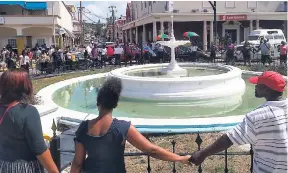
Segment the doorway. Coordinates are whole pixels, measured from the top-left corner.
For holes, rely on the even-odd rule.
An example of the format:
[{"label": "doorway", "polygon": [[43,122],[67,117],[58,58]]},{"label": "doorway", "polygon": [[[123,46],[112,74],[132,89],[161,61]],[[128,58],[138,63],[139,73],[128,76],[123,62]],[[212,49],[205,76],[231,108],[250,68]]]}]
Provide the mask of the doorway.
[{"label": "doorway", "polygon": [[225,33],[227,32],[231,34],[231,38],[234,43],[236,42],[236,44],[240,44],[240,27],[241,23],[237,21],[227,21],[222,24],[222,37],[225,37]]},{"label": "doorway", "polygon": [[26,46],[32,48],[32,36],[27,36],[26,39]]},{"label": "doorway", "polygon": [[233,44],[234,43],[236,42],[237,44],[237,29],[225,29],[225,33],[229,34]]}]

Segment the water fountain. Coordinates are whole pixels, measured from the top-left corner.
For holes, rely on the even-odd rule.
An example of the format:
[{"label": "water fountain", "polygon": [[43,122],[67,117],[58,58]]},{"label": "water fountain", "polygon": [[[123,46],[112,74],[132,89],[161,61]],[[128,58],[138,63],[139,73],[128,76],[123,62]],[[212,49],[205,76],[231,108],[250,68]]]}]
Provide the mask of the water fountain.
[{"label": "water fountain", "polygon": [[171,48],[171,59],[169,64],[167,68],[164,68],[160,71],[164,74],[168,74],[167,75],[175,77],[180,76],[186,76],[187,74],[187,70],[183,68],[182,68],[178,65],[176,60],[175,57],[175,48],[181,45],[184,45],[190,42],[186,40],[181,40],[179,41],[175,39],[174,32],[174,22],[173,18],[174,18],[173,14],[173,10],[172,8],[171,19],[171,31],[170,35],[171,35],[170,41],[160,41],[156,42],[162,45],[165,46]]},{"label": "water fountain", "polygon": [[185,45],[191,41],[185,40],[176,40],[174,35],[173,22],[173,5],[170,9],[172,29],[171,30],[171,37],[170,41],[159,41],[158,43],[171,48],[171,59],[169,64],[152,64],[127,67],[114,70],[109,73],[109,76],[120,78],[123,84],[122,98],[156,101],[167,101],[178,102],[177,106],[203,107],[205,109],[219,107],[231,108],[229,110],[237,108],[242,102],[242,96],[245,90],[245,83],[241,76],[242,72],[240,69],[230,66],[226,66],[218,64],[188,63],[180,63],[178,64],[175,58],[175,48],[181,45]]},{"label": "water fountain", "polygon": [[[97,94],[96,85],[86,85],[101,78],[100,84],[108,76],[121,79],[123,86],[120,103],[112,115],[118,118],[131,121],[143,133],[149,132],[158,133],[177,132],[181,133],[185,132],[206,131],[223,130],[235,125],[243,119],[243,111],[247,112],[245,106],[250,105],[254,108],[257,103],[253,100],[248,104],[242,104],[242,97],[246,90],[246,86],[245,82],[242,78],[242,72],[239,68],[219,64],[197,63],[177,63],[175,57],[175,48],[180,45],[183,45],[190,42],[183,40],[175,40],[173,26],[173,14],[171,13],[172,28],[170,41],[159,41],[158,43],[167,46],[171,48],[171,59],[170,63],[140,65],[120,68],[110,71],[109,73],[87,76],[60,82],[40,91],[40,96],[45,100],[44,103],[48,105],[60,106],[53,116],[41,118],[44,122],[51,117],[67,116],[63,119],[61,123],[76,124],[81,120],[95,118],[97,111],[95,100]],[[60,95],[67,92],[64,87],[75,82],[79,83],[79,88],[72,90],[75,91],[69,98],[68,102]],[[254,86],[249,86],[249,91],[254,92]]]}]

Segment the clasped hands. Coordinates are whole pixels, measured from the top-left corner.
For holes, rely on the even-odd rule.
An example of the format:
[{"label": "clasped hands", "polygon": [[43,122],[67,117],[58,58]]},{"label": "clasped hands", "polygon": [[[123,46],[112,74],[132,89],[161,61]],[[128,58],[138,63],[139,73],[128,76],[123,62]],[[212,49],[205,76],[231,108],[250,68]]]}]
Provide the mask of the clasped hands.
[{"label": "clasped hands", "polygon": [[184,158],[182,162],[182,163],[187,164],[193,164],[197,166],[198,166],[204,161],[207,156],[204,152],[205,151],[202,150],[194,152],[190,157],[190,155],[184,156]]}]

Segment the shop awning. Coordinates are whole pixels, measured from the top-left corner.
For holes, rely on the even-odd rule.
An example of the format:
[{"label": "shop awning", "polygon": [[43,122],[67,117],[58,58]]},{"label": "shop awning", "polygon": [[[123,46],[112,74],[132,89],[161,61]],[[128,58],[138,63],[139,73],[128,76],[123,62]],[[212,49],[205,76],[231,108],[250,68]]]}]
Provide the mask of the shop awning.
[{"label": "shop awning", "polygon": [[68,30],[64,28],[64,29],[70,38],[75,38],[75,35],[71,32]]},{"label": "shop awning", "polygon": [[25,8],[25,1],[0,1],[0,5],[18,5],[24,8]]},{"label": "shop awning", "polygon": [[26,2],[26,4],[25,8],[28,10],[46,10],[47,8],[47,3],[45,2]]},{"label": "shop awning", "polygon": [[61,36],[59,35],[65,34],[65,36],[72,38],[76,38],[74,34],[68,30],[64,28],[59,28],[61,29],[55,29],[55,35]]}]

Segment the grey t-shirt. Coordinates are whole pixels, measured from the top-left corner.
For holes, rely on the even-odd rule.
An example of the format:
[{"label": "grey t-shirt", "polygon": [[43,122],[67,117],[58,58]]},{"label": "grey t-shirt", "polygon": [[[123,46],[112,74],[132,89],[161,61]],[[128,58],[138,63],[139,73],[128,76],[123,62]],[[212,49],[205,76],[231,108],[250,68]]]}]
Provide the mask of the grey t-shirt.
[{"label": "grey t-shirt", "polygon": [[[1,138],[0,143],[0,160],[5,161],[10,161],[23,160],[28,161],[37,160],[36,156],[40,155],[46,151],[47,147],[43,138],[43,135],[41,123],[40,116],[36,108],[33,106],[20,103],[10,109],[7,113],[3,120],[2,124],[0,124],[0,134]],[[7,107],[0,105],[0,117],[1,119]]]},{"label": "grey t-shirt", "polygon": [[271,44],[267,42],[266,43],[262,43],[260,46],[261,54],[264,55],[270,55]]}]

